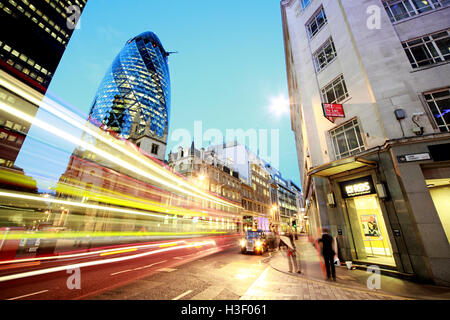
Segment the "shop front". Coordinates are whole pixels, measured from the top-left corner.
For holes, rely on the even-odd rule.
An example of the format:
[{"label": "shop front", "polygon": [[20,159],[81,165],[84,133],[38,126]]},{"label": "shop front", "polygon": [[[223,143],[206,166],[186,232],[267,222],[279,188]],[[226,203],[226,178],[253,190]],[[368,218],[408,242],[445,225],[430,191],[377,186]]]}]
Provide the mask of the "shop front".
[{"label": "shop front", "polygon": [[[383,148],[370,150],[360,155],[337,160],[308,170],[307,190],[305,188],[307,221],[309,220],[308,232],[312,240],[316,240],[323,228],[327,227],[338,241],[340,258],[353,261],[355,264],[380,265],[383,269],[395,270],[403,276],[446,286],[450,286],[450,151],[450,133],[444,137],[431,135],[427,137],[412,138],[406,143],[402,141],[387,142]],[[314,224],[319,230],[315,234]]]},{"label": "shop front", "polygon": [[343,200],[346,213],[348,228],[351,232],[350,236],[354,247],[354,253],[353,260],[364,262],[395,266],[391,244],[387,230],[380,203],[371,174],[359,178],[338,182],[340,187],[341,196]]},{"label": "shop front", "polygon": [[444,165],[428,165],[422,166],[422,172],[424,176],[427,188],[429,192],[438,215],[440,219],[448,241],[450,244],[450,167],[449,163]]}]

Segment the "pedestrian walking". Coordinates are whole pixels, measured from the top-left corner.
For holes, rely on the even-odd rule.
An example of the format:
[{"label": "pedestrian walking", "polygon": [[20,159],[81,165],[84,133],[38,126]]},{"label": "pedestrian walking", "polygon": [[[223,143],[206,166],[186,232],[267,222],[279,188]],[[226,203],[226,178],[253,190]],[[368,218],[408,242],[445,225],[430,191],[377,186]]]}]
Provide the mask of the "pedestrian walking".
[{"label": "pedestrian walking", "polygon": [[329,234],[329,229],[324,227],[322,237],[318,241],[321,246],[321,252],[325,262],[326,272],[328,281],[332,279],[336,282],[336,274],[334,260],[336,253],[334,248],[335,246],[334,238]]},{"label": "pedestrian walking", "polygon": [[293,268],[295,273],[301,273],[301,271],[298,265],[297,260],[297,252],[294,240],[294,237],[292,233],[288,233],[284,236],[280,236],[279,250],[280,249],[286,250],[287,259],[288,259],[289,272],[293,273]]}]

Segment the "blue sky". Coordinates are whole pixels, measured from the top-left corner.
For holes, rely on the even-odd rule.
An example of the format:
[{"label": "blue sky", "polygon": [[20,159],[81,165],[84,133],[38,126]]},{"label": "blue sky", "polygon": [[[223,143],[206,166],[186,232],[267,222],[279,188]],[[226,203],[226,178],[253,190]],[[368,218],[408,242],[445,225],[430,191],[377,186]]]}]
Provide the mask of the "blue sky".
[{"label": "blue sky", "polygon": [[171,0],[89,0],[81,19],[80,29],[75,31],[49,88],[49,93],[65,103],[78,113],[87,115],[96,91],[106,71],[127,40],[145,31],[152,31],[157,34],[166,50],[179,52],[169,57],[169,65],[171,80],[171,104],[168,148],[172,148],[178,141],[170,141],[171,133],[177,129],[187,129],[194,135],[194,121],[202,121],[203,131],[217,127],[225,136],[226,129],[268,129],[279,129],[280,141],[279,168],[284,177],[300,183],[294,136],[290,126],[289,114],[276,118],[269,108],[271,98],[282,95],[288,96],[279,0],[225,1],[197,0],[193,1]]}]

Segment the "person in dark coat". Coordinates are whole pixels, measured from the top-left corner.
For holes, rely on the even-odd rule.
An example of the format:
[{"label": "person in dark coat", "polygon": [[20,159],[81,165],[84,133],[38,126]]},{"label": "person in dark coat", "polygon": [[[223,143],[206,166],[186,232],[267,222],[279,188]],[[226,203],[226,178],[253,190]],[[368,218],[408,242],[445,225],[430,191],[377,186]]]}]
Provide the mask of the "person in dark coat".
[{"label": "person in dark coat", "polygon": [[332,277],[334,281],[336,281],[336,274],[334,262],[334,257],[336,253],[333,248],[333,243],[334,239],[333,238],[329,233],[329,229],[325,228],[324,227],[322,237],[317,241],[321,244],[322,250],[322,252],[321,252],[325,262],[327,277],[328,280],[331,280]]}]

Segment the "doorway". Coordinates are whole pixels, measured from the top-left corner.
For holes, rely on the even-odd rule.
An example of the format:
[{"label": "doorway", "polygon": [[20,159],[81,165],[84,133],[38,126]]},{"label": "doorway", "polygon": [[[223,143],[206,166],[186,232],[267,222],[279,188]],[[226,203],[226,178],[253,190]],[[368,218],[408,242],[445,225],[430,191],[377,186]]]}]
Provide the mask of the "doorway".
[{"label": "doorway", "polygon": [[377,195],[373,194],[369,195],[361,196],[350,198],[345,200],[349,218],[356,255],[356,260],[364,262],[395,266],[395,261],[393,257],[392,249],[381,210]]}]

